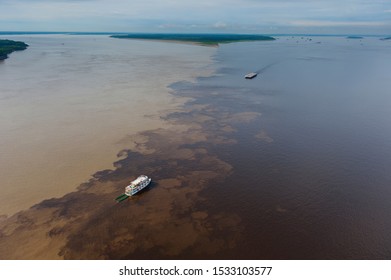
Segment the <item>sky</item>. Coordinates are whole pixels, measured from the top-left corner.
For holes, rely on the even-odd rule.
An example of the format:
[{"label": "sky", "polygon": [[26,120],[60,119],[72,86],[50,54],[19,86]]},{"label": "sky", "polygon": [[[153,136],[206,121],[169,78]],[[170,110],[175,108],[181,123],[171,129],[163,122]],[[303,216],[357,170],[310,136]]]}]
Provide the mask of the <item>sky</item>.
[{"label": "sky", "polygon": [[0,0],[0,31],[48,31],[71,32],[153,32],[166,33],[170,32],[189,33],[226,33],[299,34],[360,34],[391,35],[391,0],[191,0],[39,0]]}]

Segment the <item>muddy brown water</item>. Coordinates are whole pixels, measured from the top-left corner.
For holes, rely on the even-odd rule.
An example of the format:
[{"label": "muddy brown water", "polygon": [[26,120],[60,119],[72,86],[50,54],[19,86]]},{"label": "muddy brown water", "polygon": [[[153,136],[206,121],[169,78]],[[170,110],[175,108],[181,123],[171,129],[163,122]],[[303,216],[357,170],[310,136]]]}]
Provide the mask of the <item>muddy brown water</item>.
[{"label": "muddy brown water", "polygon": [[[99,172],[88,182],[79,186],[78,190],[63,197],[47,200],[4,221],[1,226],[0,245],[2,258],[123,259],[387,259],[391,257],[390,220],[391,147],[390,106],[390,72],[386,70],[391,60],[388,44],[371,37],[363,44],[341,38],[321,37],[322,45],[306,40],[291,42],[283,36],[274,43],[243,43],[220,46],[214,58],[219,69],[213,77],[198,79],[196,83],[180,82],[172,85],[173,95],[190,98],[181,109],[161,115],[171,126],[142,132],[133,136],[134,147],[122,151],[114,169]],[[129,174],[150,174],[154,182],[148,189],[120,204],[113,201],[129,180]],[[247,81],[242,77],[250,70],[262,68],[272,64],[254,80]],[[22,239],[29,233],[30,240]]]}]

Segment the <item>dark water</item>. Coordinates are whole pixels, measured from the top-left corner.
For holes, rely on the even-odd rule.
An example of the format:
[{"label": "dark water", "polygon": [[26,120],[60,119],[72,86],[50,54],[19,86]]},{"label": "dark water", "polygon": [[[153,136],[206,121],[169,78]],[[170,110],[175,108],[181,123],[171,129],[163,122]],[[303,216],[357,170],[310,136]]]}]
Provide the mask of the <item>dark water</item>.
[{"label": "dark water", "polygon": [[[77,190],[62,197],[45,200],[26,211],[20,212],[0,223],[0,259],[41,259],[54,258],[77,259],[391,259],[391,90],[391,43],[374,37],[354,40],[338,37],[282,37],[275,41],[230,44],[219,46],[215,56],[217,72],[215,76],[172,85],[174,95],[190,97],[181,110],[168,111],[160,116],[171,126],[140,132],[129,140],[136,144],[134,148],[121,151],[113,169],[97,172],[90,181],[80,185]],[[134,174],[150,174],[154,181],[150,188],[121,204],[114,204],[113,199],[118,196]],[[259,77],[246,81],[243,75],[256,70]]]},{"label": "dark water", "polygon": [[[200,80],[197,85],[183,86],[182,91],[190,91],[198,94],[198,103],[214,106],[217,112],[258,112],[262,114],[251,121],[231,125],[237,130],[229,136],[238,142],[232,145],[218,145],[211,149],[219,157],[233,166],[233,171],[224,183],[211,185],[203,191],[203,195],[209,198],[209,211],[223,211],[238,214],[242,220],[242,243],[224,256],[229,258],[286,259],[391,259],[391,70],[391,45],[374,38],[353,41],[342,38],[317,38],[311,41],[299,38],[281,37],[277,42],[232,44],[221,46],[216,55],[221,70],[217,76]],[[252,71],[257,71],[261,74],[254,80],[243,80],[243,75]],[[219,123],[224,123],[220,115]]]}]

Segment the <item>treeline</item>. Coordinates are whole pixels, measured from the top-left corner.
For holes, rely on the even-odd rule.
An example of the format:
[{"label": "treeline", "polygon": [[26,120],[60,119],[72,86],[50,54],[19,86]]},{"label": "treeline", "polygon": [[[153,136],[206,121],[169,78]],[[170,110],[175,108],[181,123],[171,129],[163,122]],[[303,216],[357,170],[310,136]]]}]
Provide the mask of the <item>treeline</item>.
[{"label": "treeline", "polygon": [[28,46],[27,44],[23,42],[17,41],[8,40],[0,39],[0,60],[3,60],[7,58],[9,54],[15,51],[25,50]]},{"label": "treeline", "polygon": [[169,33],[164,34],[138,33],[132,34],[112,35],[113,38],[128,39],[164,40],[171,41],[192,42],[207,45],[213,45],[223,43],[228,43],[246,41],[260,41],[275,40],[274,37],[255,34],[167,34]]}]

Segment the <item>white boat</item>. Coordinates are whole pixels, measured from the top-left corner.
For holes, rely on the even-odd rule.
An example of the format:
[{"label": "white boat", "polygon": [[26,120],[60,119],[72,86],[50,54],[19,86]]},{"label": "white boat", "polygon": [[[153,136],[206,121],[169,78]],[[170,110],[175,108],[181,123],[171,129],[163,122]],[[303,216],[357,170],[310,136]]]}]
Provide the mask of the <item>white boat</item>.
[{"label": "white boat", "polygon": [[254,72],[250,72],[252,73],[247,73],[249,74],[245,75],[245,79],[252,79],[256,77],[257,75],[258,74]]},{"label": "white boat", "polygon": [[150,184],[151,180],[152,179],[145,175],[140,175],[138,178],[133,181],[130,182],[130,186],[129,184],[125,189],[125,195],[130,196],[132,196],[146,187]]}]

